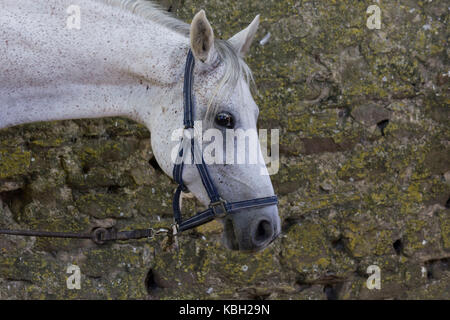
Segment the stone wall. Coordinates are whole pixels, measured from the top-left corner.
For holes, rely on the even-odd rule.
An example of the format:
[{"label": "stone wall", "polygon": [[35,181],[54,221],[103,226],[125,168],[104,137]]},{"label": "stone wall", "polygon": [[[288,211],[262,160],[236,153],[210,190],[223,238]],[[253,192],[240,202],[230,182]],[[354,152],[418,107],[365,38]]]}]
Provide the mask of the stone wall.
[{"label": "stone wall", "polygon": [[[203,226],[180,238],[180,251],[171,250],[164,239],[134,241],[97,246],[88,240],[56,240],[0,236],[0,298],[39,299],[179,299],[183,298],[306,299],[450,299],[450,180],[449,35],[449,10],[447,1],[404,1],[236,0],[164,0],[161,5],[188,22],[199,9],[205,9],[218,37],[227,38],[243,28],[260,12],[261,24],[255,43],[247,60],[253,71],[258,88],[255,98],[261,110],[259,125],[263,128],[279,128],[281,132],[281,169],[272,179],[280,201],[283,232],[281,238],[265,251],[251,255],[225,250],[220,243],[221,228],[218,222]],[[96,226],[115,226],[120,230],[168,225],[171,221],[171,197],[176,184],[150,164],[152,157],[148,130],[134,122],[119,118],[96,120],[78,120],[27,125],[0,131],[0,228],[44,229],[55,231],[86,231]],[[366,8],[375,3],[381,8],[381,30],[368,30]],[[67,290],[67,265],[79,265],[81,272],[81,290]],[[366,288],[368,265],[378,265],[381,271],[381,290]],[[272,38],[263,46],[258,43],[269,31]],[[194,210],[198,205],[191,200],[187,209]]]}]

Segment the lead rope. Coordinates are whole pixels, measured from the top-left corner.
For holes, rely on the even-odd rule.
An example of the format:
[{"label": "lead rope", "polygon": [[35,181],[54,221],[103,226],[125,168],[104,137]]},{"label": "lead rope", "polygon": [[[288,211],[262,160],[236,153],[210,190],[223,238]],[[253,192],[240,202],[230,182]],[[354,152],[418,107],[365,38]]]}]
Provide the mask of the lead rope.
[{"label": "lead rope", "polygon": [[94,229],[89,233],[56,232],[29,230],[18,230],[0,229],[0,234],[20,236],[46,237],[49,238],[60,238],[85,239],[89,239],[100,245],[109,241],[126,240],[147,238],[152,239],[159,235],[166,235],[170,238],[176,235],[171,233],[171,229],[164,228],[156,229],[151,228],[147,229],[139,229],[128,231],[118,231],[114,228],[104,228],[100,227]]}]

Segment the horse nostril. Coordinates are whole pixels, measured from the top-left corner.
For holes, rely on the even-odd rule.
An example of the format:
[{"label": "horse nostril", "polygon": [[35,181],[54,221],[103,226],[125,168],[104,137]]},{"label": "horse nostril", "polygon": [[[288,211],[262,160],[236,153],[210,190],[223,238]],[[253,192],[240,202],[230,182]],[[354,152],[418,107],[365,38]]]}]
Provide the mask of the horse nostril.
[{"label": "horse nostril", "polygon": [[253,241],[255,245],[261,245],[272,239],[274,233],[273,228],[270,222],[266,220],[261,220],[257,225],[255,232],[253,236]]}]

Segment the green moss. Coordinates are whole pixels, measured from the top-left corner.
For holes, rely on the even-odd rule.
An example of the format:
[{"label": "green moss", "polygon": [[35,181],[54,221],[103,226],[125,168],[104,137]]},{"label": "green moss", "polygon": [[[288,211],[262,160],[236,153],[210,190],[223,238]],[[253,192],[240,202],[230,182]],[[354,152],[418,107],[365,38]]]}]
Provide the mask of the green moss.
[{"label": "green moss", "polygon": [[65,141],[60,138],[55,138],[51,139],[51,138],[49,139],[38,139],[31,141],[31,144],[36,146],[43,147],[58,147]]},{"label": "green moss", "polygon": [[84,196],[80,197],[76,203],[80,211],[88,215],[98,218],[102,219],[111,217],[120,219],[123,218],[130,218],[132,215],[132,207],[126,196],[118,197],[114,195],[106,194],[89,194]]},{"label": "green moss", "polygon": [[311,272],[321,270],[322,272],[331,264],[329,246],[328,241],[326,241],[325,233],[323,229],[320,225],[313,223],[302,224],[294,225],[289,231],[288,236],[291,240],[284,245],[282,252],[282,262],[288,267],[300,273]]},{"label": "green moss", "polygon": [[16,176],[18,175],[25,174],[30,165],[31,161],[31,153],[28,151],[24,151],[19,147],[12,150],[0,150],[0,179],[3,179]]}]

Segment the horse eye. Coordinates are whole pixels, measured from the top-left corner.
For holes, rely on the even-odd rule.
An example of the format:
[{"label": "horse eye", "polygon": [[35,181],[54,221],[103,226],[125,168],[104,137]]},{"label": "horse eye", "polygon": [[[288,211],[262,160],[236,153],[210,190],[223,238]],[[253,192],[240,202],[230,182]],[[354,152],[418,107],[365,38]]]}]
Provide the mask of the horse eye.
[{"label": "horse eye", "polygon": [[216,116],[215,121],[217,125],[230,129],[234,128],[235,123],[234,122],[234,118],[230,113],[226,112],[219,112]]}]

